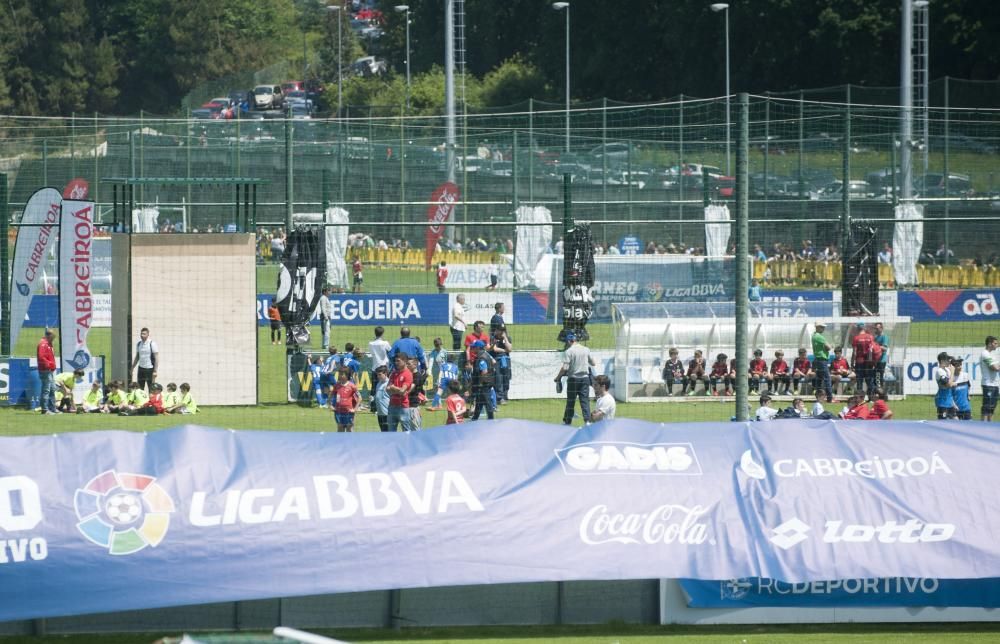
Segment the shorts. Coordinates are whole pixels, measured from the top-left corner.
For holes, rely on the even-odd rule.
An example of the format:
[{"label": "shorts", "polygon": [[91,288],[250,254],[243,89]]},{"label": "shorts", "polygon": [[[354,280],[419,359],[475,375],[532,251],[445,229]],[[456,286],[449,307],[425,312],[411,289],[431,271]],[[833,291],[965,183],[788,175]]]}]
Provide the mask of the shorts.
[{"label": "shorts", "polygon": [[363,276],[359,274],[355,274],[357,275],[354,275],[354,280],[353,280],[355,284],[361,284],[363,281]]},{"label": "shorts", "polygon": [[496,275],[491,275],[490,278],[490,282],[491,286],[496,287],[498,284],[498,276]]},{"label": "shorts", "polygon": [[995,410],[1000,392],[1000,387],[987,386],[983,386],[982,390],[982,403],[981,412],[985,415],[991,415]]},{"label": "shorts", "polygon": [[937,419],[951,419],[957,417],[956,412],[953,408],[947,407],[937,407]]},{"label": "shorts", "polygon": [[335,419],[337,424],[346,426],[354,424],[355,420],[355,412],[335,412]]},{"label": "shorts", "polygon": [[278,330],[280,329],[282,324],[281,321],[274,320],[270,320],[270,328],[273,330]]}]

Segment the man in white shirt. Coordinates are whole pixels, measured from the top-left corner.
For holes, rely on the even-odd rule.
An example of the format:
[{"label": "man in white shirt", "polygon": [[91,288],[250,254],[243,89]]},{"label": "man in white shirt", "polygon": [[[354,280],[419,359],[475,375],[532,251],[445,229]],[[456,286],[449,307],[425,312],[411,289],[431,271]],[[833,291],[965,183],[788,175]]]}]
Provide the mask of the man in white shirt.
[{"label": "man in white shirt", "polygon": [[589,395],[590,383],[590,368],[596,365],[588,347],[578,344],[575,333],[569,332],[564,335],[567,346],[564,355],[562,367],[554,380],[557,384],[557,391],[563,376],[567,376],[567,400],[563,420],[564,425],[570,425],[574,416],[574,409],[577,398],[579,400],[582,416],[585,423],[591,420]]},{"label": "man in white shirt", "polygon": [[596,398],[595,405],[595,409],[591,414],[591,422],[596,422],[602,420],[614,420],[616,412],[616,402],[613,396],[609,392],[611,384],[610,379],[607,375],[602,374],[595,377],[593,383]]},{"label": "man in white shirt", "polygon": [[494,290],[497,288],[499,280],[499,275],[498,268],[496,264],[491,262],[487,268],[489,283],[486,287],[486,290]]},{"label": "man in white shirt", "polygon": [[158,362],[158,347],[156,342],[149,339],[150,333],[149,329],[144,327],[140,333],[140,339],[135,346],[135,355],[130,368],[130,372],[138,367],[136,382],[138,383],[140,389],[145,388],[151,392],[156,379]]},{"label": "man in white shirt", "polygon": [[456,300],[452,307],[452,314],[450,327],[453,343],[453,350],[457,351],[461,350],[466,328],[465,312],[465,298],[463,294],[456,295]]},{"label": "man in white shirt", "polygon": [[322,294],[317,307],[321,324],[322,332],[322,347],[328,347],[330,343],[330,321],[332,317],[332,304],[329,297],[330,293],[330,288],[326,285],[322,290]]},{"label": "man in white shirt", "polygon": [[980,362],[980,372],[982,380],[983,397],[981,411],[981,417],[983,421],[991,422],[1000,390],[1000,357],[997,353],[997,349],[1000,342],[995,336],[988,336],[985,340],[985,348],[981,355]]}]

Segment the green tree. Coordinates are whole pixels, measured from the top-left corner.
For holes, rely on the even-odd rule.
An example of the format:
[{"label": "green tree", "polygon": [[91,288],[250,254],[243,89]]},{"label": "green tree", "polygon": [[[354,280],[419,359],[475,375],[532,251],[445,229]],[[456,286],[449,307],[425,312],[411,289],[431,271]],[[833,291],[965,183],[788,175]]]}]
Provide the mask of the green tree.
[{"label": "green tree", "polygon": [[88,107],[93,110],[101,112],[110,112],[114,110],[120,92],[116,86],[119,64],[115,56],[115,51],[110,39],[104,35],[94,48],[93,55],[88,58],[88,70],[91,80],[88,101]]}]

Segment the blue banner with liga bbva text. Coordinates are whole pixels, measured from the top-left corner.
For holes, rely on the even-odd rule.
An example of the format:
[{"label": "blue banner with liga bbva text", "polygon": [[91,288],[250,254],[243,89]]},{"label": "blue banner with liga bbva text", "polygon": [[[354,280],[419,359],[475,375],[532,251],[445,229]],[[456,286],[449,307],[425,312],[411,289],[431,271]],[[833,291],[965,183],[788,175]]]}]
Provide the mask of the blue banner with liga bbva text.
[{"label": "blue banner with liga bbva text", "polygon": [[188,426],[148,433],[106,431],[0,438],[0,621],[260,598],[400,588],[541,581],[658,578],[727,579],[762,577],[789,583],[893,577],[964,579],[1000,576],[998,432],[996,424],[948,422],[794,421],[666,424],[619,420],[575,428],[506,419],[404,434],[237,431]]}]

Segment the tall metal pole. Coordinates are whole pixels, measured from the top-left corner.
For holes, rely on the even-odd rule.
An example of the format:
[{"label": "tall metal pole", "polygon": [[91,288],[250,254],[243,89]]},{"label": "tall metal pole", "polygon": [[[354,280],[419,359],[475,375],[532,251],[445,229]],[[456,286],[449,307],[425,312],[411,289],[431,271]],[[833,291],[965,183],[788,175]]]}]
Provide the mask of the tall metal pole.
[{"label": "tall metal pole", "polygon": [[[455,165],[456,131],[455,108],[455,80],[454,76],[455,68],[454,25],[454,0],[446,0],[445,25],[445,90],[446,112],[446,157],[447,181],[454,183],[456,178]],[[454,226],[447,226],[447,235],[449,239],[454,239]],[[451,216],[454,220],[454,208]]]},{"label": "tall metal pole", "polygon": [[851,165],[850,160],[851,146],[850,142],[851,136],[850,84],[847,85],[848,98],[844,113],[844,139],[842,149],[842,172],[843,176],[842,193],[841,256],[845,261],[850,232],[851,217],[850,202],[850,183]]},{"label": "tall metal pole", "polygon": [[912,198],[912,152],[911,148],[912,132],[912,47],[913,15],[912,0],[902,0],[901,66],[900,75],[900,101],[902,110],[900,144],[900,164],[901,194],[904,201]]},{"label": "tall metal pole", "polygon": [[724,12],[725,16],[725,50],[726,96],[725,102],[726,106],[726,172],[727,176],[731,176],[730,152],[731,145],[730,116],[730,57],[729,34],[729,3],[715,3],[709,6],[713,12]]},{"label": "tall metal pole", "polygon": [[406,47],[406,109],[408,114],[410,108],[411,74],[411,66],[410,27],[410,11],[408,6],[405,13],[406,25],[405,33]]},{"label": "tall metal pole", "polygon": [[[739,127],[736,166],[736,258],[735,328],[736,354],[736,370],[738,374],[747,374],[749,369],[749,343],[748,338],[749,304],[748,294],[749,288],[749,202],[748,198],[749,186],[748,165],[749,143],[749,96],[746,92],[738,95],[738,109]],[[748,421],[748,405],[749,383],[747,378],[739,376],[736,380],[736,405],[735,416],[738,421]]]},{"label": "tall metal pole", "polygon": [[286,234],[290,234],[292,230],[293,220],[293,159],[291,105],[286,105],[286,111],[284,127],[285,149],[285,168],[286,172],[285,191],[286,207],[285,228]]},{"label": "tall metal pole", "polygon": [[338,89],[338,106],[337,117],[340,118],[342,107],[342,74],[343,70],[342,51],[342,7],[338,6],[337,16],[338,32],[338,55],[337,59],[338,69],[337,75]]},{"label": "tall metal pole", "polygon": [[556,2],[551,5],[556,11],[565,10],[566,14],[565,27],[565,152],[569,153],[570,149],[570,2]]},{"label": "tall metal pole", "polygon": [[0,326],[0,355],[10,355],[13,348],[10,344],[11,321],[10,316],[10,288],[8,234],[9,217],[8,206],[8,180],[6,174],[0,174],[0,318],[3,322]]}]

